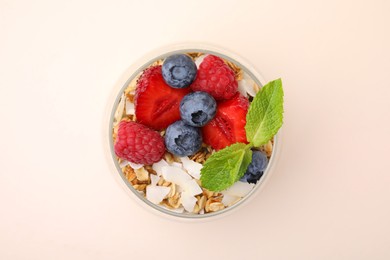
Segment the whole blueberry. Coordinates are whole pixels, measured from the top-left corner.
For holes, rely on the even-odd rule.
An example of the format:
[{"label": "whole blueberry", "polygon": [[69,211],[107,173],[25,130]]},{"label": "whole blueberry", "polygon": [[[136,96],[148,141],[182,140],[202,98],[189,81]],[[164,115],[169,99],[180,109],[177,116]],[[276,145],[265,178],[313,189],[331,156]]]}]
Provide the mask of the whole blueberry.
[{"label": "whole blueberry", "polygon": [[217,105],[215,100],[212,96],[205,92],[200,92],[195,92],[185,95],[180,104],[180,114],[182,119],[186,124],[197,127],[201,127],[208,123],[215,116],[216,112]]},{"label": "whole blueberry", "polygon": [[174,88],[185,88],[189,86],[194,80],[196,76],[197,72],[197,67],[193,60],[187,55],[183,54],[176,54],[170,56],[166,58],[162,66],[162,75],[166,83],[170,86]]},{"label": "whole blueberry", "polygon": [[165,144],[168,151],[175,155],[180,156],[188,156],[193,154],[197,152],[201,148],[202,142],[202,136],[199,128],[194,127],[187,125],[184,121],[180,120],[181,121],[177,121],[169,126],[168,127],[165,134]]},{"label": "whole blueberry", "polygon": [[268,159],[266,155],[263,152],[259,151],[253,151],[252,154],[252,160],[246,171],[244,175],[240,180],[241,181],[256,184],[258,180],[262,177],[263,173],[267,167],[268,163]]}]

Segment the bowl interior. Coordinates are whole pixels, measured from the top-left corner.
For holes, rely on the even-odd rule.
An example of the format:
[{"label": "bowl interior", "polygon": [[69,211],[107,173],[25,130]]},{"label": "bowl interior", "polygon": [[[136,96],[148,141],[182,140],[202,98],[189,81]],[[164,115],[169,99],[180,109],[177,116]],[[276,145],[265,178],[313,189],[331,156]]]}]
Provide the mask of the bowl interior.
[{"label": "bowl interior", "polygon": [[242,60],[233,59],[227,54],[212,50],[192,48],[185,48],[183,49],[178,49],[171,51],[165,52],[146,62],[132,73],[120,90],[111,109],[109,125],[109,136],[108,134],[111,156],[112,158],[118,173],[130,191],[152,209],[177,218],[194,219],[203,219],[218,216],[230,212],[247,201],[254,193],[258,192],[259,188],[263,185],[271,170],[275,160],[275,156],[279,141],[278,135],[274,135],[274,147],[268,166],[263,175],[252,190],[248,194],[235,204],[219,211],[205,214],[199,214],[177,213],[156,205],[148,200],[136,190],[133,187],[123,174],[114,151],[113,132],[113,127],[115,112],[124,91],[133,79],[145,69],[158,60],[164,59],[171,55],[181,53],[194,53],[198,52],[206,54],[213,54],[231,62],[238,66],[253,79],[258,86],[262,87],[266,83],[259,77],[255,77],[255,71],[249,70]]}]

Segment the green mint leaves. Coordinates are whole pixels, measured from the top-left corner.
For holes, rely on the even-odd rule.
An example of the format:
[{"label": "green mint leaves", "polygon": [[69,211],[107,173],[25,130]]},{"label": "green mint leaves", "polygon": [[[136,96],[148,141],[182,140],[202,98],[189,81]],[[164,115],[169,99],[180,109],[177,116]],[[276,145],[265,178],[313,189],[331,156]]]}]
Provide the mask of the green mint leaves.
[{"label": "green mint leaves", "polygon": [[249,108],[246,119],[247,122],[245,128],[246,130],[247,140],[257,147],[267,143],[277,132],[283,124],[283,91],[281,78],[268,83],[256,95]]},{"label": "green mint leaves", "polygon": [[260,146],[267,143],[277,132],[283,124],[283,91],[281,79],[277,79],[268,83],[257,93],[250,106],[246,118],[246,127],[245,125],[247,139],[251,144],[236,143],[213,154],[205,163],[201,171],[201,178],[202,186],[207,189],[215,192],[224,190],[228,188],[241,178],[244,174],[252,159],[252,153],[251,148]]},{"label": "green mint leaves", "polygon": [[226,189],[232,185],[241,178],[244,174],[252,159],[252,152],[250,149],[250,147],[245,144],[241,143],[236,143],[221,150],[213,154],[205,163],[201,171],[201,178],[202,186],[207,189],[213,191],[221,191]]}]

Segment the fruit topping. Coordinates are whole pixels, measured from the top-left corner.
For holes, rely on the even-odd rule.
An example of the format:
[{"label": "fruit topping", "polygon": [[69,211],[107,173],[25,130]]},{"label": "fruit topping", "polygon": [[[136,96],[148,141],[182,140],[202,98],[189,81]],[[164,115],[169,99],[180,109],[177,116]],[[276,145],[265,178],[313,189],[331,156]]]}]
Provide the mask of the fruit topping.
[{"label": "fruit topping", "polygon": [[140,123],[150,127],[156,130],[161,130],[167,127],[167,126],[180,119],[180,114],[179,107],[181,99],[191,91],[188,89],[175,89],[168,86],[163,79],[161,72],[161,66],[154,66],[145,70],[137,82],[135,97],[135,112],[137,120]]},{"label": "fruit topping", "polygon": [[118,133],[114,148],[116,155],[120,158],[136,164],[151,164],[160,161],[165,152],[165,148],[164,141],[158,132],[152,130],[147,127],[135,122],[131,122],[121,121],[119,126]]},{"label": "fruit topping", "polygon": [[253,151],[252,154],[252,160],[247,169],[244,175],[240,180],[245,182],[252,183],[256,184],[257,182],[262,176],[268,164],[268,160],[267,156],[263,153],[259,151]]},{"label": "fruit topping", "polygon": [[180,114],[182,119],[186,124],[197,127],[202,127],[207,123],[214,117],[216,113],[216,109],[217,105],[215,99],[210,95],[205,92],[192,92],[194,93],[187,94],[182,100],[180,104]]},{"label": "fruit topping", "polygon": [[248,112],[249,103],[248,99],[244,97],[237,93],[233,99],[227,101],[219,102],[217,108],[217,112],[214,118],[207,124],[202,128],[202,132],[205,143],[213,147],[214,149],[219,150],[237,142],[247,143],[245,128],[247,110]]},{"label": "fruit topping", "polygon": [[238,84],[233,71],[222,59],[213,55],[209,55],[205,57],[198,70],[198,74],[196,78],[191,87],[195,91],[203,91],[208,93],[213,96],[217,100],[226,100],[232,98],[236,93],[238,88]]},{"label": "fruit topping", "polygon": [[166,58],[162,66],[162,74],[165,81],[168,85],[174,88],[185,88],[189,86],[193,82],[195,78],[197,73],[197,69],[196,65],[192,59],[188,55],[182,54],[176,54],[170,56]]},{"label": "fruit topping", "polygon": [[202,142],[202,136],[199,128],[194,127],[187,125],[181,120],[170,125],[167,129],[165,135],[165,142],[167,150],[172,153],[178,156],[188,156],[193,154],[197,152],[201,148]]}]

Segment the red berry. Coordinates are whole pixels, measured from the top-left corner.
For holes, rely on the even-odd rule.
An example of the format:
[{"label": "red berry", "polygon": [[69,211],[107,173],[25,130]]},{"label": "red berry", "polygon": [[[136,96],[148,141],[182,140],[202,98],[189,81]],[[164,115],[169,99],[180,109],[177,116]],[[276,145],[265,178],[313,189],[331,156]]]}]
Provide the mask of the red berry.
[{"label": "red berry", "polygon": [[137,82],[135,97],[135,112],[137,121],[156,130],[161,130],[167,127],[174,122],[180,119],[180,114],[179,107],[181,99],[190,92],[190,88],[179,89],[175,89],[166,84],[162,77],[161,66],[154,66],[145,70]]},{"label": "red berry", "polygon": [[217,108],[216,116],[207,124],[202,128],[203,140],[204,142],[212,147],[217,150],[219,150],[237,142],[247,143],[245,128],[247,110],[248,112],[249,103],[248,99],[244,97],[237,93],[231,100],[220,102],[218,103]]},{"label": "red berry", "polygon": [[208,93],[213,96],[217,100],[225,100],[230,99],[236,94],[238,87],[238,83],[235,77],[234,73],[222,59],[216,56],[212,55],[208,55],[201,63],[197,73],[197,76],[191,87],[194,91],[203,91]]},{"label": "red berry", "polygon": [[114,148],[116,154],[119,158],[127,160],[134,163],[140,164],[144,164],[148,165],[157,162],[161,160],[165,152],[165,147],[164,140],[157,131],[152,130],[147,127],[135,122],[130,122],[122,121],[119,126],[118,133],[115,144]]}]

